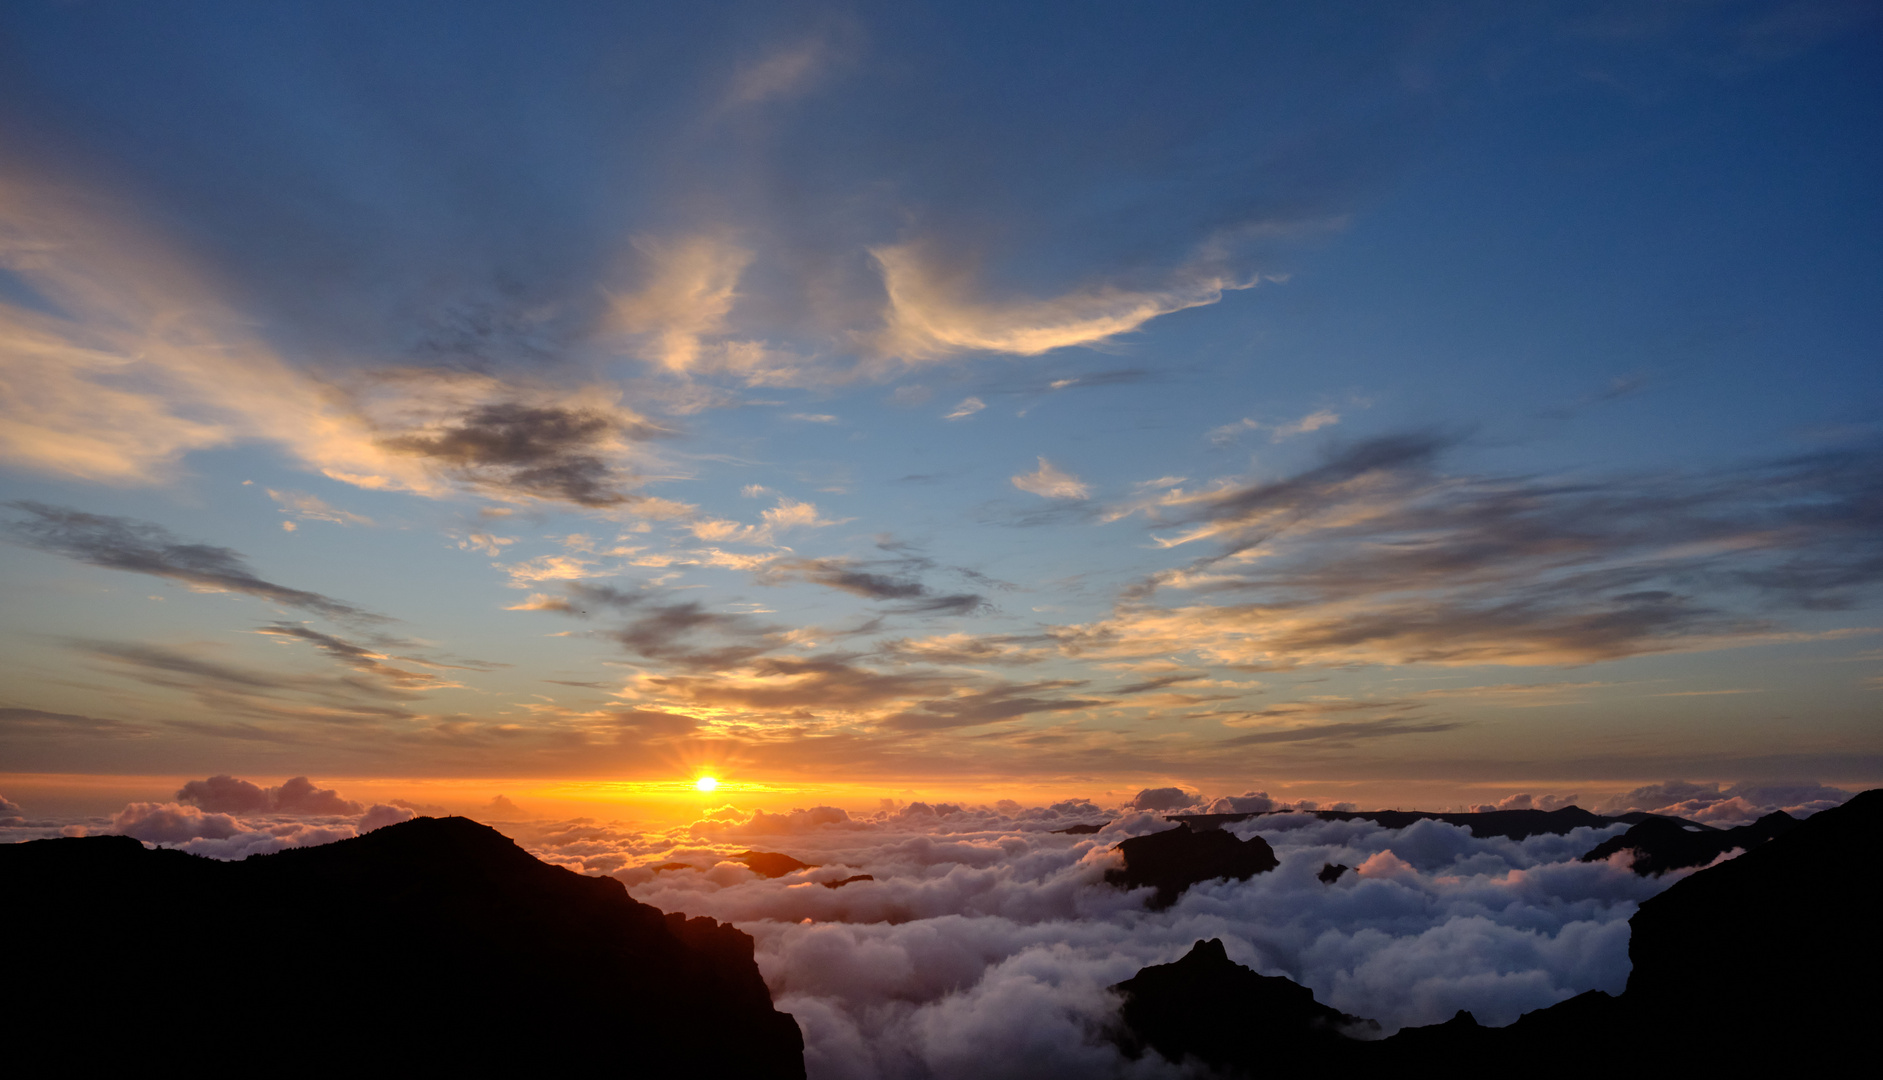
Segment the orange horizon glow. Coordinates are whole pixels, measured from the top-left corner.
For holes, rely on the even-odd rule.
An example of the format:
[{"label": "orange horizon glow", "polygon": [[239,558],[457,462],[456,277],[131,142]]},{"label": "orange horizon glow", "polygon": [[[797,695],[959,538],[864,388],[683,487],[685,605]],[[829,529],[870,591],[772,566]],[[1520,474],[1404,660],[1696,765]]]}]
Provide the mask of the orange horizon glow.
[{"label": "orange horizon glow", "polygon": [[[762,780],[743,774],[731,780],[717,772],[686,773],[663,780],[578,779],[549,777],[350,777],[313,771],[310,778],[320,787],[336,789],[342,797],[368,805],[399,800],[439,813],[485,819],[494,799],[501,795],[532,819],[560,820],[582,818],[660,828],[683,825],[723,811],[779,813],[817,806],[836,806],[856,815],[917,801],[991,806],[1007,798],[1023,806],[1043,806],[1069,799],[1087,799],[1101,806],[1124,806],[1142,787],[1189,786],[1164,777],[1096,777],[1043,783],[999,778],[852,778],[843,782],[807,781],[791,777]],[[1493,801],[1516,791],[1576,791],[1587,809],[1608,797],[1654,781],[1650,778],[1560,780],[1524,778],[1463,783],[1415,780],[1339,781],[1321,778],[1256,783],[1278,801],[1356,802],[1364,809],[1437,809]],[[114,815],[131,802],[169,802],[186,781],[202,779],[204,774],[148,775],[0,773],[0,794],[26,807],[29,816]],[[262,786],[278,785],[290,775],[237,769],[232,774]],[[1206,785],[1208,796],[1240,793],[1248,786],[1220,780]],[[715,782],[710,792],[699,784],[708,776]]]}]

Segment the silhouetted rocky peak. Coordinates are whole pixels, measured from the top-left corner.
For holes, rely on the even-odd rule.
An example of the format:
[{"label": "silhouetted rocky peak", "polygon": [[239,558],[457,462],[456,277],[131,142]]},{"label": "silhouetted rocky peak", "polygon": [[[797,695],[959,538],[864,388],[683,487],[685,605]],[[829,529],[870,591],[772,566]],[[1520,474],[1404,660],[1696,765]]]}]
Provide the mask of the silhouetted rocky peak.
[{"label": "silhouetted rocky peak", "polygon": [[1326,884],[1331,884],[1339,880],[1342,875],[1351,870],[1349,866],[1342,864],[1326,863],[1317,875],[1318,880]]},{"label": "silhouetted rocky peak", "polygon": [[1142,968],[1133,978],[1111,988],[1123,997],[1121,1046],[1135,1058],[1147,1047],[1175,1062],[1191,1056],[1218,1069],[1253,1072],[1315,1065],[1344,1050],[1351,1033],[1376,1033],[1379,1025],[1318,1003],[1310,990],[1282,976],[1265,976],[1230,960],[1220,939],[1199,940],[1188,954],[1173,963]]},{"label": "silhouetted rocky peak", "polygon": [[1094,834],[1102,830],[1110,821],[1094,824],[1076,824],[1064,829],[1052,830],[1052,834],[1063,835],[1085,835]]},{"label": "silhouetted rocky peak", "polygon": [[1149,885],[1157,889],[1148,906],[1153,910],[1167,909],[1191,884],[1218,879],[1243,880],[1279,865],[1271,846],[1257,835],[1245,841],[1216,828],[1198,832],[1182,825],[1168,831],[1127,839],[1115,846],[1124,855],[1125,867],[1106,872],[1106,882],[1128,889]]},{"label": "silhouetted rocky peak", "polygon": [[1735,848],[1750,850],[1795,828],[1800,821],[1778,810],[1748,825],[1722,830],[1670,817],[1648,817],[1618,836],[1605,841],[1582,856],[1582,862],[1601,861],[1622,850],[1635,851],[1633,870],[1642,876],[1657,875],[1672,870],[1709,864],[1717,857]]},{"label": "silhouetted rocky peak", "polygon": [[832,881],[826,881],[821,883],[825,888],[836,889],[851,884],[866,881],[875,881],[874,875],[866,874],[859,874]]},{"label": "silhouetted rocky peak", "polygon": [[733,857],[736,860],[742,862],[756,873],[765,878],[777,878],[796,871],[814,868],[816,864],[807,864],[786,854],[749,850]]}]

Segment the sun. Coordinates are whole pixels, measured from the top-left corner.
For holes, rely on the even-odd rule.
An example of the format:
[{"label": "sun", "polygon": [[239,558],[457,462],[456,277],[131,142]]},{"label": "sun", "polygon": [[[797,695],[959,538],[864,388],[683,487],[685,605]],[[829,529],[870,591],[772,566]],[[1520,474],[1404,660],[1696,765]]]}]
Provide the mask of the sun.
[{"label": "sun", "polygon": [[713,776],[705,775],[698,778],[694,785],[699,792],[713,792],[716,788],[719,782]]}]

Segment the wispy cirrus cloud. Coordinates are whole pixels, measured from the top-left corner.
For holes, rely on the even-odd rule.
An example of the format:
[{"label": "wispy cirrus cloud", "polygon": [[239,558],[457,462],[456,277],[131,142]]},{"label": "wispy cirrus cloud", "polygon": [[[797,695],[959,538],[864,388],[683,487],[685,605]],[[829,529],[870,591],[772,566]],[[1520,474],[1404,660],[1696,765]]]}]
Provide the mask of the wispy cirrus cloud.
[{"label": "wispy cirrus cloud", "polygon": [[944,420],[956,420],[965,419],[985,409],[987,404],[979,398],[970,396],[964,399],[951,411],[943,416]]},{"label": "wispy cirrus cloud", "polygon": [[416,658],[400,658],[376,648],[365,646],[297,624],[277,622],[258,629],[257,633],[285,640],[306,642],[327,656],[397,690],[414,692],[458,687],[463,685],[432,672],[416,671],[393,666],[386,661],[399,659],[422,666],[437,666]]},{"label": "wispy cirrus cloud", "polygon": [[948,263],[933,249],[917,242],[872,248],[886,290],[885,327],[875,343],[880,355],[910,363],[932,362],[965,352],[989,352],[1031,356],[1066,347],[1098,345],[1135,330],[1156,317],[1218,302],[1225,291],[1251,287],[1254,283],[1232,280],[1221,269],[1202,264],[1176,271],[1162,288],[1144,290],[1112,285],[1093,285],[1044,300],[997,301],[981,298],[973,273]]},{"label": "wispy cirrus cloud", "polygon": [[[1579,480],[1447,475],[1437,465],[1450,440],[1428,434],[1374,439],[1336,451],[1323,464],[1280,480],[1164,492],[1125,508],[1181,530],[1162,541],[1171,547],[1213,540],[1216,550],[1128,589],[1110,618],[1055,630],[1067,649],[1082,656],[1193,655],[1217,663],[1259,669],[1374,663],[1561,665],[1778,640],[1787,634],[1781,612],[1845,608],[1883,581],[1878,455],[1870,449],[1803,456],[1700,474]],[[1228,603],[1152,604],[1160,590],[1243,598]]]},{"label": "wispy cirrus cloud", "polygon": [[538,500],[601,508],[637,501],[655,517],[670,508],[635,494],[637,446],[670,430],[620,406],[618,390],[597,386],[557,387],[462,369],[400,366],[319,376],[290,363],[177,254],[117,217],[107,202],[72,185],[25,185],[0,179],[0,263],[47,300],[38,307],[0,300],[0,459],[37,471],[114,484],[161,482],[189,451],[242,443],[276,444],[308,469],[353,486],[439,497],[470,491],[518,501]]},{"label": "wispy cirrus cloud", "polygon": [[[370,518],[335,508],[316,496],[304,492],[267,489],[268,496],[282,507],[282,512],[293,515],[302,520],[320,521],[343,525],[371,526],[373,522]],[[288,521],[283,524],[292,531],[293,521]]]},{"label": "wispy cirrus cloud", "polygon": [[702,234],[666,241],[643,237],[634,244],[646,267],[646,280],[639,290],[613,299],[613,316],[619,329],[642,340],[642,355],[674,374],[684,374],[710,364],[706,339],[723,335],[735,302],[738,282],[755,254],[724,235]]},{"label": "wispy cirrus cloud", "polygon": [[341,619],[376,621],[384,617],[315,592],[291,588],[257,576],[240,553],[226,547],[184,541],[161,526],[128,518],[92,514],[22,499],[5,505],[33,516],[8,522],[4,530],[19,542],[92,565],[170,579],[197,591],[239,593]]},{"label": "wispy cirrus cloud", "polygon": [[[260,666],[211,655],[202,647],[104,641],[79,641],[72,645],[102,672],[127,677],[145,685],[186,694],[217,722],[239,718],[262,722],[305,721],[351,726],[413,719],[418,715],[406,706],[415,691],[394,681],[324,674]],[[281,733],[268,730],[256,734],[270,738]]]},{"label": "wispy cirrus cloud", "polygon": [[[887,609],[891,614],[929,614],[962,615],[971,614],[988,606],[985,598],[975,593],[938,594],[913,575],[915,571],[933,565],[926,559],[893,559],[868,562],[839,558],[785,559],[769,563],[759,577],[761,584],[778,584],[793,580],[804,581],[872,600],[897,602],[897,606]],[[881,573],[877,569],[889,569],[891,573]]]},{"label": "wispy cirrus cloud", "polygon": [[1288,438],[1338,424],[1342,418],[1338,413],[1323,409],[1303,416],[1295,420],[1281,423],[1263,423],[1246,417],[1210,430],[1206,436],[1211,443],[1221,446],[1234,442],[1242,435],[1260,430],[1267,430],[1270,434],[1270,441],[1278,443]]}]

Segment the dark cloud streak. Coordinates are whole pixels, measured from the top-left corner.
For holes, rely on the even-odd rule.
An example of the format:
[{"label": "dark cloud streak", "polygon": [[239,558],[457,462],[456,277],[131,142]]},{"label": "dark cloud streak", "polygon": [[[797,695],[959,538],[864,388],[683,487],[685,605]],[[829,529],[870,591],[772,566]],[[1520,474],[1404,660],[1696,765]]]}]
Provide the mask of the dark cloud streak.
[{"label": "dark cloud streak", "polygon": [[37,520],[14,521],[5,526],[8,532],[25,544],[95,566],[167,578],[204,590],[237,592],[340,619],[378,621],[385,618],[320,594],[288,587],[257,577],[240,553],[225,547],[182,541],[160,525],[121,517],[96,515],[22,499],[5,505],[34,515]]}]

